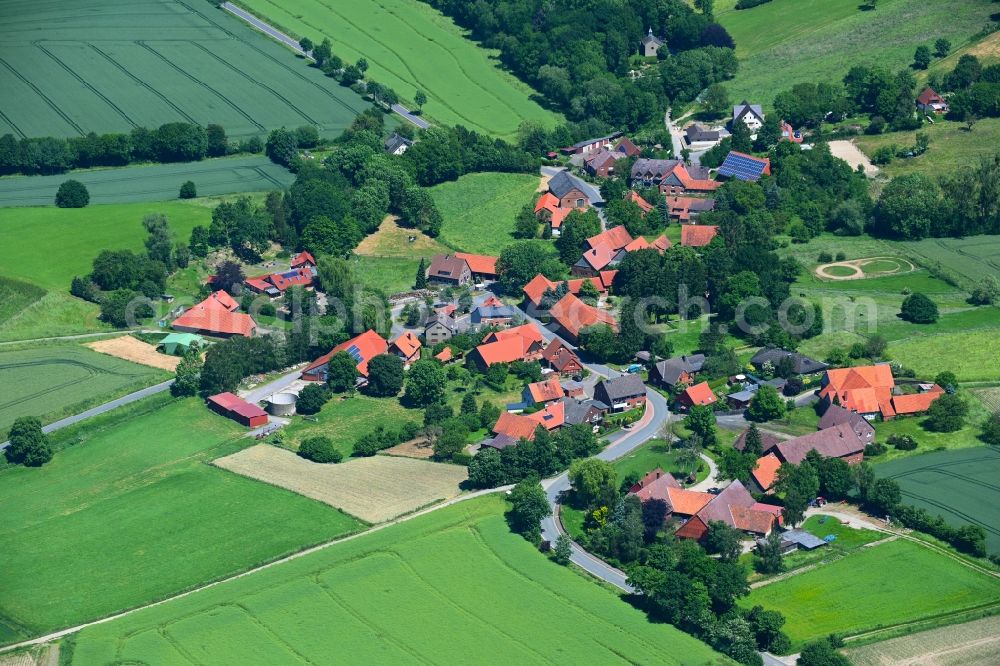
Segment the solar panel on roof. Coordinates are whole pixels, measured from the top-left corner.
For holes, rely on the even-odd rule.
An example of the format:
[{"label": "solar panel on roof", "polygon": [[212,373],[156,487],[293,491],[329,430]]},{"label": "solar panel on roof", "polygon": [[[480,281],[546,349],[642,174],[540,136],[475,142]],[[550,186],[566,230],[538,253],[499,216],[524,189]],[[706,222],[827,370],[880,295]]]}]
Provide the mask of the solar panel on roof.
[{"label": "solar panel on roof", "polygon": [[746,181],[755,181],[759,179],[763,172],[765,165],[762,161],[756,160],[742,155],[738,155],[730,153],[726,158],[723,164],[718,170],[721,175],[734,177]]},{"label": "solar panel on roof", "polygon": [[359,363],[363,361],[363,357],[359,349],[356,345],[352,345],[346,350],[348,354],[350,354],[355,361],[359,362]]}]

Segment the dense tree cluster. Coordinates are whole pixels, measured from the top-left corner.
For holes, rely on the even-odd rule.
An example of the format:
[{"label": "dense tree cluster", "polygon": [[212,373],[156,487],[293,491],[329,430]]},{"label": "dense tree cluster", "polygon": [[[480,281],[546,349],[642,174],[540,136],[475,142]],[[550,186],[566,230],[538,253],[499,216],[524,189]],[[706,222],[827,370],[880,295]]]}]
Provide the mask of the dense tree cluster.
[{"label": "dense tree cluster", "polygon": [[[462,0],[426,0],[469,30],[473,39],[500,51],[500,61],[511,71],[543,93],[550,104],[565,113],[571,121],[593,118],[612,126],[634,129],[661,115],[663,107],[692,100],[707,85],[733,76],[737,67],[731,36],[712,18],[710,9],[698,12],[681,0],[665,0],[655,3],[628,0],[617,4],[588,0],[571,5],[546,5],[535,0],[483,0],[473,3]],[[659,62],[634,81],[627,76],[648,28],[666,41],[659,50]]]},{"label": "dense tree cluster", "polygon": [[9,445],[4,451],[7,461],[14,464],[19,464],[30,467],[39,467],[50,461],[53,457],[53,453],[47,437],[43,432],[39,418],[28,416],[17,417],[12,425],[8,434]]},{"label": "dense tree cluster", "polygon": [[[599,444],[589,424],[579,424],[561,428],[557,433],[551,434],[542,427],[538,427],[533,441],[522,439],[517,446],[510,446],[499,451],[485,446],[469,463],[469,482],[474,487],[485,488],[517,482],[528,477],[544,478],[569,465],[572,461],[592,455],[599,450]],[[493,426],[494,419],[483,427]]]},{"label": "dense tree cluster", "polygon": [[537,158],[518,147],[500,139],[493,138],[462,127],[436,127],[421,133],[420,139],[403,154],[402,160],[419,185],[428,186],[455,179],[467,173],[486,172],[536,172],[538,167]]},{"label": "dense tree cluster", "polygon": [[71,169],[104,166],[122,166],[138,162],[165,162],[196,161],[204,158],[239,152],[259,153],[263,146],[259,138],[254,137],[234,145],[227,140],[224,128],[218,125],[201,126],[182,122],[171,122],[154,129],[138,127],[127,133],[88,134],[64,139],[50,137],[18,139],[9,133],[0,137],[0,175],[17,173],[30,174],[58,174]]}]

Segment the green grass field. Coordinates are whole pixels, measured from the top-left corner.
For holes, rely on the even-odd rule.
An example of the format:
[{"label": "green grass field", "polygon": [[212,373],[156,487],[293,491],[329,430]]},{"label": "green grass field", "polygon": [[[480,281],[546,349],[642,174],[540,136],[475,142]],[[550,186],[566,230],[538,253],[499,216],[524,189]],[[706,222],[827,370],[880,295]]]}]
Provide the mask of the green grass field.
[{"label": "green grass field", "polygon": [[[964,123],[937,118],[935,124],[924,123],[919,131],[926,133],[932,141],[927,152],[917,157],[893,160],[890,164],[878,167],[884,174],[891,177],[917,172],[933,178],[960,168],[967,168],[977,163],[981,157],[993,156],[1000,141],[1000,118],[984,118],[978,121],[970,133]],[[854,140],[858,147],[870,157],[882,146],[894,144],[900,148],[911,148],[915,143],[915,131],[903,132],[890,132],[879,135],[859,135]]]},{"label": "green grass field", "polygon": [[138,407],[118,416],[112,414],[55,434],[57,443],[72,444],[41,469],[11,467],[0,471],[0,498],[7,510],[0,532],[6,565],[0,573],[0,625],[7,625],[7,638],[33,635],[104,616],[116,611],[158,599],[361,527],[355,519],[295,494],[214,468],[206,463],[254,442],[241,437],[246,429],[207,410],[198,399],[168,402],[153,398],[146,414]]},{"label": "green grass field", "polygon": [[345,457],[351,455],[353,444],[361,435],[381,425],[391,429],[398,429],[404,421],[409,420],[422,424],[423,413],[418,410],[407,410],[399,404],[398,400],[373,398],[362,395],[357,395],[347,398],[335,397],[323,407],[321,411],[309,420],[297,417],[290,426],[284,429],[285,443],[296,448],[302,439],[320,435],[329,437]]},{"label": "green grass field", "polygon": [[[0,275],[26,281],[49,290],[68,292],[72,277],[89,273],[94,259],[102,249],[130,249],[137,252],[144,249],[143,242],[146,232],[141,223],[145,214],[164,213],[177,240],[186,241],[193,226],[210,224],[212,208],[216,202],[210,199],[200,200],[99,205],[80,209],[40,208],[0,208]],[[59,241],[47,243],[45,238]]]},{"label": "green grass field", "polygon": [[[959,381],[994,381],[1000,379],[1000,348],[997,344],[1000,329],[994,327],[964,332],[954,332],[912,337],[890,343],[890,356],[907,367],[913,368],[922,376],[932,377],[939,372],[947,370],[954,372]],[[996,308],[990,308],[995,316],[999,316]]]},{"label": "green grass field", "polygon": [[935,238],[918,241],[897,243],[903,249],[916,255],[926,263],[943,267],[946,271],[968,281],[970,285],[976,284],[984,275],[991,274],[1000,278],[1000,235],[979,235],[959,239],[955,238]]},{"label": "green grass field", "polygon": [[[681,452],[677,446],[668,451],[665,440],[653,439],[612,463],[618,474],[619,481],[623,480],[630,474],[642,476],[658,467],[680,478],[690,472],[690,468],[685,468],[677,462]],[[696,476],[699,482],[707,477],[709,470],[705,463],[701,462]]]},{"label": "green grass field", "polygon": [[69,174],[46,176],[16,176],[0,178],[0,207],[15,206],[53,206],[56,191],[61,183],[70,178],[80,181],[88,188],[91,204],[107,204],[177,200],[180,185],[188,180],[194,181],[199,196],[209,196],[287,188],[295,177],[287,170],[262,155],[204,160],[200,162],[135,166],[119,168],[76,171]]},{"label": "green grass field", "polygon": [[997,602],[1000,598],[1000,580],[972,570],[944,555],[908,541],[897,540],[862,550],[835,562],[753,590],[740,604],[749,607],[757,604],[783,613],[786,618],[784,629],[791,639],[795,651],[805,642],[833,633],[849,635]]},{"label": "green grass field", "polygon": [[0,132],[30,137],[79,135],[89,132],[129,131],[136,126],[155,127],[171,121],[221,124],[230,136],[266,135],[268,130],[282,126],[315,125],[325,136],[336,136],[368,105],[354,93],[301,62],[286,49],[225,12],[206,3],[175,0],[84,0],[70,4],[58,3],[6,4],[0,11],[0,42],[5,44],[0,70],[0,85],[7,101],[0,116]]},{"label": "green grass field", "polygon": [[64,343],[16,348],[0,347],[0,438],[5,439],[6,430],[18,416],[36,416],[46,423],[169,378],[170,373],[147,366],[137,364],[93,351],[78,344]]},{"label": "green grass field", "polygon": [[0,327],[45,296],[45,290],[29,283],[0,276]]},{"label": "green grass field", "polygon": [[443,222],[440,240],[455,249],[466,252],[497,255],[514,240],[513,234],[516,216],[524,206],[532,203],[539,183],[539,176],[530,174],[492,173],[478,173],[464,176],[456,181],[444,183],[431,188],[431,193],[443,217]]},{"label": "green grass field", "polygon": [[331,39],[334,53],[350,63],[364,56],[370,65],[367,77],[391,87],[406,100],[413,100],[416,90],[423,90],[427,94],[426,114],[445,124],[461,124],[471,129],[502,137],[512,137],[522,120],[535,120],[551,126],[558,120],[557,115],[545,110],[531,99],[534,91],[498,67],[492,59],[495,54],[466,39],[462,30],[435,9],[417,0],[358,0],[347,3],[335,3],[324,0],[242,0],[241,4],[298,37],[306,36],[318,43],[324,36]]},{"label": "green grass field", "polygon": [[940,515],[950,524],[957,526],[976,523],[986,531],[988,549],[994,553],[1000,553],[1000,486],[996,481],[1000,467],[1000,451],[981,446],[962,450],[933,453],[877,465],[875,469],[878,476],[892,478],[900,484],[904,503],[922,507],[933,515]]},{"label": "green grass field", "polygon": [[748,10],[732,10],[733,2],[716,2],[716,17],[734,38],[741,67],[735,79],[726,84],[735,103],[744,98],[763,103],[769,112],[775,94],[801,82],[838,82],[854,64],[880,64],[897,70],[910,65],[917,44],[932,44],[939,37],[949,38],[956,49],[967,44],[989,21],[988,17],[995,9],[988,0],[938,0],[934,2],[913,2],[909,0],[882,0],[875,11],[861,11],[859,0],[775,0]]},{"label": "green grass field", "polygon": [[630,662],[635,663],[684,664],[730,663],[701,643],[666,624],[651,624],[641,612],[618,600],[615,595],[570,570],[551,563],[523,539],[510,533],[503,519],[504,501],[496,496],[467,501],[201,593],[83,631],[77,638],[72,663],[81,666],[119,661],[140,661],[165,665],[191,663],[316,663],[349,662],[392,663],[490,663],[500,658],[521,664]]}]

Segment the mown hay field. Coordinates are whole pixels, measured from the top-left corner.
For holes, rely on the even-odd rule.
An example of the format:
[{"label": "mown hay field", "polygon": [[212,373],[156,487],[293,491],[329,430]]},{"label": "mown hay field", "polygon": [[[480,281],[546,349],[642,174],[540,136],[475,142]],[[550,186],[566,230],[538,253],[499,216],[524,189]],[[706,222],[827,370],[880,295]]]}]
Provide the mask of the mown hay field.
[{"label": "mown hay field", "polygon": [[284,189],[293,182],[294,176],[284,168],[259,155],[228,158],[212,159],[198,162],[134,166],[118,168],[75,171],[70,174],[47,176],[12,176],[0,178],[0,207],[19,206],[53,206],[55,195],[61,183],[70,178],[80,181],[88,188],[91,205],[178,200],[180,185],[189,180],[195,183],[199,196],[207,196]]},{"label": "mown hay field", "polygon": [[515,240],[513,236],[516,217],[522,208],[533,203],[539,180],[537,175],[505,173],[478,173],[463,176],[456,181],[442,183],[431,188],[430,192],[441,213],[443,220],[440,240],[450,247],[465,252],[496,255]]},{"label": "mown hay field", "polygon": [[0,501],[6,508],[0,531],[6,565],[0,571],[0,623],[27,637],[90,620],[179,592],[192,586],[235,573],[293,551],[362,528],[358,521],[316,501],[205,464],[252,442],[242,437],[246,429],[208,410],[197,398],[178,401],[157,396],[55,434],[56,446],[65,446],[42,468],[9,467],[0,471]]},{"label": "mown hay field", "polygon": [[848,648],[846,653],[854,666],[884,666],[888,664],[908,664],[912,666],[993,666],[997,660],[997,655],[1000,650],[1000,616],[993,616],[965,623],[931,630],[855,648]]},{"label": "mown hay field", "polygon": [[933,515],[940,515],[952,526],[977,525],[985,529],[987,546],[991,553],[1000,553],[1000,482],[1000,451],[986,446],[959,450],[932,453],[877,465],[875,469],[877,476],[892,478],[900,485],[904,503],[924,508]]},{"label": "mown hay field", "polygon": [[164,664],[217,663],[495,663],[499,656],[512,663],[531,664],[616,662],[696,665],[728,662],[705,645],[666,624],[651,624],[642,613],[619,600],[617,596],[570,570],[551,563],[523,538],[511,534],[501,514],[506,506],[498,495],[467,501],[322,550],[281,565],[79,633],[71,663],[83,666],[118,661]]},{"label": "mown hay field", "polygon": [[329,2],[324,0],[243,0],[239,3],[297,37],[307,36],[317,43],[325,37],[331,38],[333,52],[348,63],[364,57],[371,66],[365,76],[392,88],[406,100],[412,100],[417,90],[423,90],[429,99],[424,109],[427,115],[445,124],[461,124],[470,129],[506,138],[513,137],[519,124],[527,119],[553,126],[559,116],[544,109],[530,98],[535,92],[499,67],[492,59],[495,54],[476,45],[448,18],[420,0],[355,0],[351,2]]},{"label": "mown hay field", "polygon": [[957,48],[973,41],[995,9],[989,0],[938,0],[934,2],[913,2],[909,0],[881,0],[874,11],[864,11],[860,0],[777,0],[746,10],[733,10],[733,0],[715,2],[716,18],[733,36],[741,68],[734,79],[726,84],[735,104],[745,97],[764,106],[769,112],[775,94],[802,82],[837,82],[856,64],[881,64],[895,71],[908,66],[912,61],[914,50],[919,43],[933,46],[934,39],[945,36]]},{"label": "mown hay field", "polygon": [[20,416],[37,416],[47,423],[69,414],[169,378],[168,372],[105,355],[73,343],[65,343],[22,347],[10,350],[0,346],[0,436],[5,435],[8,427]]},{"label": "mown hay field", "polygon": [[748,608],[758,604],[783,613],[787,620],[784,629],[791,639],[795,651],[804,643],[832,633],[848,636],[862,632],[955,612],[1000,601],[1000,580],[969,568],[945,555],[906,540],[896,540],[865,549],[837,561],[753,590],[740,603]]},{"label": "mown hay field", "polygon": [[283,488],[325,503],[370,523],[384,522],[438,501],[452,498],[459,494],[459,484],[468,478],[466,467],[399,457],[379,456],[351,459],[339,464],[320,464],[309,461],[288,450],[261,444],[213,461],[218,467]]},{"label": "mown hay field", "polygon": [[143,365],[170,371],[174,371],[181,360],[179,356],[174,356],[162,353],[153,345],[128,335],[86,343],[85,346],[97,352]]},{"label": "mown hay field", "polygon": [[0,64],[0,87],[6,100],[0,116],[0,132],[22,137],[69,136],[95,132],[128,131],[137,126],[153,127],[172,121],[221,124],[230,136],[266,135],[268,130],[282,126],[315,125],[325,136],[337,136],[367,104],[359,96],[301,62],[289,51],[228,14],[204,1],[162,0],[82,0],[70,3],[49,0],[31,3],[5,3],[0,9],[0,43],[5,44]]}]

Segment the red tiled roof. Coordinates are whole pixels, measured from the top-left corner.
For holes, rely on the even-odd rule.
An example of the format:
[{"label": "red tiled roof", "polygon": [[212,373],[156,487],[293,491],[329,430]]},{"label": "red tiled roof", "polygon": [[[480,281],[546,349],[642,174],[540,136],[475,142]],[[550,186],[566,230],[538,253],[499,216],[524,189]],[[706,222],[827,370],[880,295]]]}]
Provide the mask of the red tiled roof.
[{"label": "red tiled roof", "polygon": [[935,384],[929,391],[913,394],[896,395],[892,397],[892,404],[897,415],[908,414],[914,414],[927,411],[935,400],[944,394],[944,390],[939,386]]},{"label": "red tiled roof", "polygon": [[926,87],[917,98],[917,102],[923,105],[928,105],[932,103],[941,103],[945,101],[932,87]]},{"label": "red tiled roof", "polygon": [[300,266],[316,266],[316,261],[312,254],[307,251],[302,251],[292,259],[290,264],[291,268],[296,268]]},{"label": "red tiled roof", "polygon": [[558,378],[554,376],[547,380],[529,384],[527,388],[534,403],[544,403],[550,401],[557,400],[563,397],[563,391]]},{"label": "red tiled roof", "polygon": [[503,307],[503,302],[492,293],[478,306],[483,308],[492,307]]},{"label": "red tiled roof", "polygon": [[547,346],[542,355],[544,360],[558,372],[563,372],[574,360],[582,369],[582,364],[576,353],[566,346],[560,338],[556,338]]},{"label": "red tiled roof", "polygon": [[664,252],[672,246],[671,242],[665,235],[661,235],[652,242],[651,246],[662,254]]},{"label": "red tiled roof", "polygon": [[[226,291],[220,290],[218,291],[212,292],[208,298],[211,299],[216,303],[223,306],[226,310],[233,311],[239,308],[239,303],[229,294]],[[208,299],[202,302],[207,303]]]},{"label": "red tiled roof", "polygon": [[208,401],[213,403],[225,410],[245,417],[249,419],[262,416],[266,417],[267,413],[258,406],[250,403],[242,399],[230,392],[224,392],[209,397]]},{"label": "red tiled roof", "polygon": [[819,397],[829,399],[832,403],[835,396],[842,407],[862,414],[880,412],[884,416],[893,417],[896,412],[892,404],[892,390],[895,385],[888,363],[848,368],[831,369],[826,371]]},{"label": "red tiled roof", "polygon": [[653,205],[648,202],[633,190],[629,190],[625,196],[626,199],[632,201],[638,205],[644,215],[648,213],[653,209]]},{"label": "red tiled roof", "polygon": [[686,396],[691,405],[708,405],[716,402],[717,398],[706,381],[700,383],[686,388],[682,395]]},{"label": "red tiled roof", "polygon": [[484,342],[490,342],[500,340],[519,338],[534,342],[540,343],[544,342],[544,337],[538,327],[533,323],[528,323],[504,330],[490,332],[484,339]]},{"label": "red tiled roof", "polygon": [[641,502],[657,499],[666,502],[670,507],[669,493],[674,490],[678,489],[679,485],[675,478],[670,474],[658,469],[646,475],[643,480],[633,486],[630,490],[630,494],[633,494],[639,498]]},{"label": "red tiled roof", "polygon": [[533,441],[535,436],[535,430],[539,424],[536,420],[520,415],[507,412],[502,412],[490,431],[495,435],[504,434],[518,440],[522,438]]},{"label": "red tiled roof", "polygon": [[624,226],[617,226],[591,237],[587,239],[587,243],[590,248],[604,247],[616,250],[623,248],[634,240]]},{"label": "red tiled roof", "polygon": [[582,329],[601,323],[606,324],[614,330],[618,329],[618,323],[611,314],[607,312],[586,304],[573,294],[568,293],[554,305],[549,311],[553,321],[557,322],[561,327],[576,338]]},{"label": "red tiled roof", "polygon": [[755,469],[752,471],[752,475],[763,490],[768,490],[775,483],[777,476],[777,472],[781,465],[781,460],[771,452],[766,455],[761,457],[757,461]]},{"label": "red tiled roof", "polygon": [[612,262],[618,251],[606,245],[599,245],[584,252],[582,257],[585,262],[595,270],[599,271]]},{"label": "red tiled roof", "polygon": [[534,324],[530,323],[502,331],[495,331],[486,336],[483,343],[476,348],[484,363],[488,366],[498,363],[508,363],[524,359],[533,344],[543,344],[544,338],[541,333]]},{"label": "red tiled roof", "polygon": [[421,346],[420,340],[411,331],[406,331],[395,340],[391,344],[390,348],[395,348],[404,358],[408,359],[419,353]]},{"label": "red tiled roof", "polygon": [[450,347],[445,347],[442,351],[435,355],[434,354],[434,358],[442,362],[446,362],[450,360],[454,357],[453,353]]},{"label": "red tiled roof", "polygon": [[630,157],[641,154],[641,150],[627,137],[622,137],[614,148],[615,151],[623,153],[627,156]]},{"label": "red tiled roof", "polygon": [[709,179],[697,179],[692,177],[683,163],[678,162],[670,172],[681,182],[682,186],[685,190],[700,191],[711,191],[720,187],[722,183]]},{"label": "red tiled roof", "polygon": [[321,356],[302,370],[304,375],[327,363],[336,354],[342,351],[347,351],[351,346],[356,346],[361,357],[361,361],[356,365],[360,374],[367,377],[368,373],[368,362],[374,357],[388,352],[388,343],[373,330],[369,330],[357,336],[336,346],[329,352]]},{"label": "red tiled roof", "polygon": [[748,507],[737,505],[731,505],[730,510],[733,521],[733,526],[740,530],[757,534],[768,534],[774,526],[775,518],[774,514],[769,511],[761,511]]},{"label": "red tiled roof", "polygon": [[523,287],[523,291],[531,303],[537,306],[540,304],[545,291],[556,288],[556,283],[552,282],[542,274],[538,274]]},{"label": "red tiled roof", "polygon": [[[637,493],[654,481],[663,477],[668,478],[668,485],[679,488],[681,486],[672,475],[658,467],[651,471],[630,487],[629,493]],[[665,497],[660,498],[665,500]]]},{"label": "red tiled roof", "polygon": [[496,276],[496,265],[497,257],[491,256],[456,252],[454,256],[464,260],[469,266],[471,273]]},{"label": "red tiled roof", "polygon": [[627,245],[623,249],[627,252],[629,252],[646,249],[651,249],[652,245],[643,237],[640,236]]},{"label": "red tiled roof", "polygon": [[246,279],[244,283],[259,291],[263,292],[274,287],[267,279],[267,275],[262,277],[251,277]]},{"label": "red tiled roof", "polygon": [[[171,323],[172,328],[194,332],[200,331],[225,335],[235,335],[252,336],[256,330],[257,324],[250,315],[229,311],[227,304],[230,300],[235,306],[235,301],[224,292],[215,292],[200,303],[191,307]],[[221,293],[225,296],[216,296]]]},{"label": "red tiled roof", "polygon": [[713,225],[683,225],[681,228],[681,246],[698,247],[706,245],[718,234],[718,227]]},{"label": "red tiled roof", "polygon": [[546,430],[553,430],[563,426],[565,422],[565,402],[552,402],[545,406],[544,410],[527,415],[527,417],[546,428]]},{"label": "red tiled roof", "polygon": [[550,192],[545,192],[535,204],[534,211],[536,214],[544,209],[552,211],[559,208],[560,200],[555,195]]},{"label": "red tiled roof", "polygon": [[695,515],[711,502],[715,496],[711,494],[678,488],[667,488],[668,500],[672,513],[683,515]]}]

